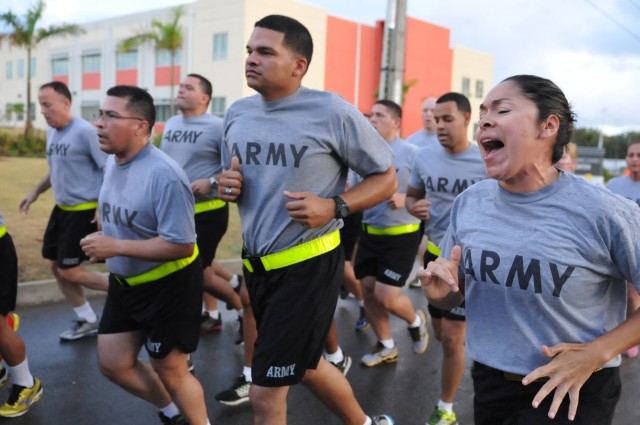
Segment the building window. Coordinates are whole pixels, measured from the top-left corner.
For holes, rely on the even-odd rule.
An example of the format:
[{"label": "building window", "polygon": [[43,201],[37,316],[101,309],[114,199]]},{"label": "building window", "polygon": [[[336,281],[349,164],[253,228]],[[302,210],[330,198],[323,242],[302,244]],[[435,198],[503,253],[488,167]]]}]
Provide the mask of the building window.
[{"label": "building window", "polygon": [[117,70],[122,70],[137,69],[137,64],[138,52],[134,50],[135,51],[119,52],[116,55],[116,64]]},{"label": "building window", "polygon": [[82,55],[82,70],[83,74],[101,72],[101,54],[90,54],[88,55]]},{"label": "building window", "polygon": [[6,79],[10,80],[11,79],[13,78],[13,65],[12,61],[7,61],[6,64]]},{"label": "building window", "polygon": [[98,114],[100,106],[98,102],[83,102],[81,106],[81,114],[82,118],[88,121],[93,121],[94,117]]},{"label": "building window", "polygon": [[163,99],[165,100],[160,100],[155,104],[156,116],[156,122],[166,122],[171,116],[171,106],[169,100]]},{"label": "building window", "polygon": [[213,60],[222,60],[227,58],[227,40],[228,36],[227,31],[223,33],[218,33],[214,34],[213,39]]},{"label": "building window", "polygon": [[13,111],[14,111],[12,103],[6,103],[5,109],[5,113],[4,114],[7,120],[11,120],[12,119]]},{"label": "building window", "polygon": [[225,113],[226,109],[226,98],[224,97],[212,97],[211,102],[211,113],[216,116],[223,117]]},{"label": "building window", "polygon": [[17,78],[22,79],[20,78],[24,78],[25,74],[25,60],[23,59],[18,59],[16,65],[16,70]]},{"label": "building window", "polygon": [[470,97],[471,92],[470,91],[470,79],[467,77],[463,77],[462,80],[462,94],[468,97]]},{"label": "building window", "polygon": [[478,98],[482,99],[484,95],[484,85],[482,80],[476,80],[476,88],[475,97]]},{"label": "building window", "polygon": [[53,59],[52,62],[52,75],[54,76],[58,76],[63,75],[65,76],[69,74],[69,59],[67,58],[60,58],[58,59]]},{"label": "building window", "polygon": [[24,103],[12,104],[13,110],[16,114],[16,120],[19,121],[23,121],[24,119],[25,106]]},{"label": "building window", "polygon": [[36,72],[37,64],[36,58],[31,58],[31,63],[30,67],[31,73],[31,78],[33,78],[36,76]]},{"label": "building window", "polygon": [[[171,66],[171,54],[169,50],[165,49],[156,49],[156,67]],[[175,61],[174,65],[179,65],[181,61],[181,50],[177,50],[175,57]]]}]

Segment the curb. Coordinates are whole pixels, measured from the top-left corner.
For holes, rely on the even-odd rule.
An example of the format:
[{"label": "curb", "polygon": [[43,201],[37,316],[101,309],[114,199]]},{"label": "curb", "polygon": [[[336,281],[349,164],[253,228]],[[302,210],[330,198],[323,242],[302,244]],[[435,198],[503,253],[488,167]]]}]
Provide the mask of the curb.
[{"label": "curb", "polygon": [[[21,282],[18,285],[18,294],[16,304],[17,308],[33,306],[64,301],[65,299],[61,292],[55,279],[46,279],[37,281]],[[241,273],[241,259],[225,259],[218,262],[223,264],[233,273]],[[104,297],[105,292],[84,288],[87,297],[91,298],[100,296]]]}]

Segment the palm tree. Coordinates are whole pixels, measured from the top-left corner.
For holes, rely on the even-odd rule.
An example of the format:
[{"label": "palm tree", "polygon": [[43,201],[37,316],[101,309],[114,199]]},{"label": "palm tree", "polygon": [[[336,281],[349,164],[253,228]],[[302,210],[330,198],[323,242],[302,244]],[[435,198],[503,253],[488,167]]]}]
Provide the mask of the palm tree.
[{"label": "palm tree", "polygon": [[51,25],[45,28],[35,28],[42,17],[46,5],[44,0],[37,0],[26,12],[24,16],[19,17],[9,9],[9,11],[0,13],[0,23],[7,25],[12,29],[12,32],[6,33],[0,33],[0,42],[7,38],[13,46],[27,49],[27,70],[26,79],[27,85],[26,108],[26,121],[24,133],[25,137],[31,132],[32,128],[31,85],[31,64],[32,52],[38,45],[42,41],[50,37],[61,35],[76,35],[84,32],[83,28],[75,24],[67,24]]},{"label": "palm tree", "polygon": [[151,20],[151,30],[141,30],[136,34],[122,41],[118,47],[118,51],[129,51],[142,44],[149,42],[154,44],[156,49],[164,49],[168,51],[170,55],[170,95],[171,115],[175,115],[175,102],[174,95],[175,79],[174,72],[176,57],[183,43],[182,27],[179,22],[184,13],[183,7],[178,7],[173,10],[173,16],[171,20],[167,22],[163,22],[156,19]]}]

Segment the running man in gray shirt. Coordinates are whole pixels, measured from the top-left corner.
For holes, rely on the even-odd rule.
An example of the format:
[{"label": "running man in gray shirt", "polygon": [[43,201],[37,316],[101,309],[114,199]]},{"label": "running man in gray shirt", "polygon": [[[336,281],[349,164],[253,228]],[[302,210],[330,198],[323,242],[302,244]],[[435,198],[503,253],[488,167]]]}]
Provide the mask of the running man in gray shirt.
[{"label": "running man in gray shirt", "polygon": [[[197,348],[202,300],[202,270],[196,242],[194,218],[194,197],[186,175],[177,163],[150,143],[149,139],[156,118],[153,98],[143,89],[131,86],[116,86],[109,89],[96,124],[102,150],[112,154],[107,164],[104,184],[100,194],[100,209],[103,231],[89,235],[81,241],[82,248],[91,261],[106,260],[109,271],[109,290],[99,330],[98,343],[98,360],[103,374],[129,392],[157,406],[163,423],[209,425],[202,386],[188,370],[187,356]],[[139,352],[143,345],[149,356],[149,362],[139,359]]]},{"label": "running man in gray shirt", "polygon": [[[607,182],[606,187],[613,192],[626,198],[634,202],[640,206],[640,143],[634,143],[628,146],[626,157],[626,161],[629,174],[612,178]],[[628,283],[627,288],[627,315],[628,317],[640,307],[640,295],[633,284]],[[638,346],[635,346],[625,352],[628,357],[637,357],[640,351]]]},{"label": "running man in gray shirt", "polygon": [[85,295],[83,287],[106,291],[108,284],[106,277],[80,266],[86,258],[79,246],[80,239],[97,229],[96,218],[97,201],[103,177],[103,169],[107,155],[100,150],[95,128],[81,118],[73,116],[71,112],[71,93],[64,83],[54,81],[41,86],[38,97],[42,112],[50,128],[47,133],[47,159],[50,171],[21,202],[19,207],[21,212],[28,213],[30,205],[45,191],[52,187],[55,203],[45,232],[42,250],[43,257],[51,261],[51,268],[62,293],[77,315],[76,325],[59,335],[62,341],[71,341],[97,334],[98,318]]},{"label": "running man in gray shirt", "polygon": [[[238,202],[245,247],[245,274],[258,330],[252,365],[253,384],[249,393],[257,423],[286,424],[286,398],[290,386],[302,382],[346,424],[391,425],[394,421],[388,416],[367,417],[358,403],[348,382],[338,369],[322,358],[324,344],[333,316],[343,275],[344,256],[339,246],[339,231],[343,218],[351,211],[359,211],[387,199],[394,191],[396,182],[389,149],[359,111],[334,94],[304,88],[300,85],[312,56],[313,44],[310,33],[300,22],[286,16],[270,15],[258,21],[248,42],[245,70],[248,85],[260,94],[234,102],[225,117],[224,129],[223,164],[227,169],[221,176],[219,192],[222,199]],[[343,194],[349,167],[365,177],[362,183]]]},{"label": "running man in gray shirt", "polygon": [[[487,178],[485,167],[478,147],[470,142],[467,137],[467,131],[471,118],[471,106],[468,99],[460,93],[448,93],[438,98],[435,109],[435,119],[440,143],[436,146],[429,146],[418,151],[407,191],[406,205],[409,212],[416,217],[425,221],[425,232],[429,240],[428,249],[424,256],[424,266],[439,256],[438,244],[448,228],[451,209],[455,198],[467,188],[481,180]],[[465,349],[464,344],[466,327],[464,309],[464,303],[450,310],[441,310],[429,304],[429,312],[431,316],[436,339],[442,343],[443,354],[440,398],[427,423],[456,423],[457,419],[453,407],[453,402],[464,373],[465,363]]]}]

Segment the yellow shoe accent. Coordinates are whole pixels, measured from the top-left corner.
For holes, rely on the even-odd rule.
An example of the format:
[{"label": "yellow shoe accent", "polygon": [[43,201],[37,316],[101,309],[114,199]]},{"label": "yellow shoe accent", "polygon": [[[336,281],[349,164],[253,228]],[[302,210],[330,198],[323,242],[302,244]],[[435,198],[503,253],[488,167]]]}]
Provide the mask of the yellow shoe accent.
[{"label": "yellow shoe accent", "polygon": [[32,405],[41,399],[43,393],[43,389],[40,380],[34,377],[34,385],[30,388],[19,386],[14,384],[10,393],[8,401],[4,405],[0,407],[0,417],[18,417],[27,413]]}]

